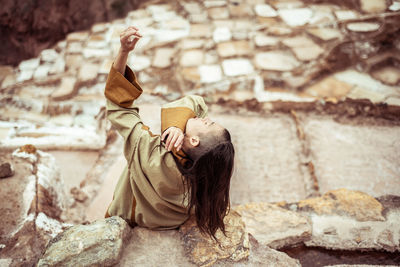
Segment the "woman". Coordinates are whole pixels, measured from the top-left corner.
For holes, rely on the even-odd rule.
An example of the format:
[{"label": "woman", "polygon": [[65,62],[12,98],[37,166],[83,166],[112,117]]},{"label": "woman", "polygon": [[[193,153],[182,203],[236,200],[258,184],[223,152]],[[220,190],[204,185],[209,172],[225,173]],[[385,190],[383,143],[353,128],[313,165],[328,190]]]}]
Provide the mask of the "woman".
[{"label": "woman", "polygon": [[113,216],[119,216],[123,218],[132,226],[138,225],[152,229],[172,229],[180,226],[193,214],[200,230],[215,238],[215,234],[218,229],[225,233],[223,219],[229,208],[229,188],[233,167],[234,151],[229,132],[220,125],[207,118],[207,108],[201,96],[188,96],[163,106],[161,112],[162,126],[162,136],[152,134],[147,126],[143,125],[138,113],[139,109],[133,102],[141,95],[142,90],[133,72],[126,64],[128,56],[142,36],[136,27],[129,27],[120,36],[121,47],[111,69],[106,83],[105,94],[107,101],[107,117],[124,139],[124,153],[127,163],[115,189],[113,199],[106,212],[106,217]]}]

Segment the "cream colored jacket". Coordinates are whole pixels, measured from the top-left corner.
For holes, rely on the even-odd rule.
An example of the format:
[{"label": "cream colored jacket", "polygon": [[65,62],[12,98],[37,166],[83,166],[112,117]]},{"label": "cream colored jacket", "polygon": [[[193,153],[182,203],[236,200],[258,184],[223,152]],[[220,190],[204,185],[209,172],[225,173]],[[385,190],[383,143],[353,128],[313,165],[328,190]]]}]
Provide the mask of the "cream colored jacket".
[{"label": "cream colored jacket", "polygon": [[[105,216],[119,216],[126,220],[131,226],[137,225],[155,229],[169,229],[176,228],[187,220],[188,216],[187,203],[184,196],[183,177],[176,166],[175,157],[182,163],[186,160],[184,153],[175,151],[171,152],[167,151],[161,141],[160,135],[154,135],[143,123],[140,117],[138,108],[133,101],[142,94],[142,88],[138,83],[135,75],[128,65],[124,76],[112,67],[107,80],[105,89],[107,117],[115,128],[124,139],[124,153],[127,164],[120,177],[114,192],[113,199],[108,208]],[[192,95],[164,105],[161,110],[161,132],[172,126],[178,127],[185,133],[186,123],[189,118],[207,116],[207,108],[202,97]]]}]

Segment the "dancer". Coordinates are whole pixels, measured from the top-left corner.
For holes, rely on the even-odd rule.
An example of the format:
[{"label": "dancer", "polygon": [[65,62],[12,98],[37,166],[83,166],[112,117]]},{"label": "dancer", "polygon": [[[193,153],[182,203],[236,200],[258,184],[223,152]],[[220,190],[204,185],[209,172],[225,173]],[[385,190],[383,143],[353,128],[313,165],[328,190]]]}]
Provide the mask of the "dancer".
[{"label": "dancer", "polygon": [[187,220],[191,215],[195,217],[199,229],[215,239],[215,233],[219,229],[225,234],[225,229],[223,219],[229,210],[229,194],[230,180],[233,172],[234,150],[228,130],[211,120],[207,116],[207,107],[202,97],[190,95],[163,106],[161,110],[161,135],[155,135],[143,123],[139,115],[139,110],[134,101],[140,96],[143,91],[131,69],[126,65],[128,56],[142,36],[137,27],[129,27],[120,34],[121,47],[108,76],[105,90],[107,113],[107,117],[115,128],[124,139],[124,155],[128,163],[120,177],[115,189],[112,202],[107,209],[105,217],[119,216],[126,220],[132,227],[137,225],[157,230],[177,228]]}]

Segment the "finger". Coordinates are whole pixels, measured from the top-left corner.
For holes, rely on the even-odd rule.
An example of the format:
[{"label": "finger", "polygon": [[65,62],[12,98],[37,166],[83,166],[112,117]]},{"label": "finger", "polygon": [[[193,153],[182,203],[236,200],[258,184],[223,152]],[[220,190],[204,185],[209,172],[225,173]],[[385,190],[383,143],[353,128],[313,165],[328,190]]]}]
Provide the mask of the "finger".
[{"label": "finger", "polygon": [[183,134],[180,134],[177,139],[175,143],[175,147],[176,147],[180,146],[183,142],[184,137]]},{"label": "finger", "polygon": [[166,147],[168,151],[169,149],[169,148],[171,141],[173,137],[173,133],[171,132],[168,136],[168,137],[165,143],[165,149]]},{"label": "finger", "polygon": [[175,143],[179,136],[179,135],[175,133],[173,136],[173,137],[168,147],[169,152],[171,150],[172,150],[173,147]]},{"label": "finger", "polygon": [[161,140],[164,140],[167,135],[169,134],[170,130],[171,129],[167,129],[167,131],[166,129],[162,135]]},{"label": "finger", "polygon": [[135,37],[130,43],[131,46],[134,47],[135,47],[136,44],[140,38],[139,37]]},{"label": "finger", "polygon": [[183,143],[177,147],[177,151],[180,151],[182,147]]},{"label": "finger", "polygon": [[132,44],[136,44],[141,37],[142,36],[138,36],[137,33],[133,33],[135,34],[130,35],[127,40],[128,43],[130,44],[134,43]]},{"label": "finger", "polygon": [[133,26],[129,26],[128,29],[134,29],[138,31],[139,29],[137,27]]},{"label": "finger", "polygon": [[136,33],[136,31],[132,29],[128,30],[120,34],[120,39],[122,40],[126,40],[130,36]]}]

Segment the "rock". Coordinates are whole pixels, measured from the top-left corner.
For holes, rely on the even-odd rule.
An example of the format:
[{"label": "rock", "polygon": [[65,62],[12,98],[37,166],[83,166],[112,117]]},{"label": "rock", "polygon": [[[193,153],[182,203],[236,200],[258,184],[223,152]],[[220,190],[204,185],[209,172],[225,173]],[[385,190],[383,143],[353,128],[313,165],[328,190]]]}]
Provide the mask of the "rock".
[{"label": "rock", "polygon": [[92,48],[103,48],[108,46],[109,45],[103,34],[92,34],[88,40],[87,39],[86,45],[87,47]]},{"label": "rock", "polygon": [[207,84],[207,86],[204,86],[205,93],[206,92],[215,92],[218,98],[219,97],[218,93],[222,93],[225,94],[230,90],[232,83],[231,81],[227,79],[224,79],[218,82]]},{"label": "rock", "polygon": [[181,49],[185,50],[188,49],[193,49],[202,48],[205,43],[205,40],[201,39],[183,39],[181,43]]},{"label": "rock", "polygon": [[[303,127],[305,133],[309,136],[311,153],[313,154],[313,168],[318,179],[318,184],[320,192],[327,192],[339,188],[347,188],[364,192],[373,197],[378,197],[382,195],[391,194],[397,195],[400,190],[400,185],[398,181],[400,170],[396,169],[399,164],[399,159],[395,157],[387,158],[387,155],[400,151],[400,143],[397,139],[400,134],[400,128],[381,125],[377,126],[372,121],[364,127],[348,124],[343,121],[338,121],[332,117],[326,118],[303,118]],[[357,114],[364,114],[364,109],[352,107],[354,108],[346,108],[342,111],[343,117],[350,113]],[[370,106],[369,102],[364,100],[366,107]],[[381,169],[375,166],[387,166],[387,168]],[[371,166],[369,162],[375,162]],[[363,181],[369,181],[365,184]],[[361,155],[359,151],[363,151]]]},{"label": "rock", "polygon": [[332,28],[311,28],[313,29],[308,29],[307,32],[323,41],[330,41],[334,39],[340,38],[342,35],[340,31],[336,29]]},{"label": "rock", "polygon": [[304,6],[304,5],[303,1],[297,0],[287,0],[285,1],[277,1],[271,2],[271,3],[275,9],[287,9],[300,8]]},{"label": "rock", "polygon": [[255,26],[253,21],[249,20],[243,20],[236,20],[234,24],[234,29],[235,29],[232,33],[232,38],[235,40],[247,40],[251,34],[251,31],[254,27]]},{"label": "rock", "polygon": [[338,72],[334,74],[335,78],[341,81],[345,82],[356,86],[353,90],[358,90],[357,88],[366,93],[364,98],[369,98],[370,96],[379,97],[374,100],[379,100],[379,98],[391,95],[398,95],[398,90],[394,87],[387,86],[379,81],[374,79],[366,73],[359,72],[352,69],[345,70],[347,71]]},{"label": "rock", "polygon": [[157,49],[153,58],[152,65],[154,67],[161,68],[165,68],[170,66],[172,62],[171,61],[172,58],[175,53],[175,49],[171,48],[157,48]]},{"label": "rock", "polygon": [[85,58],[94,58],[92,57],[101,58],[108,57],[112,54],[111,53],[109,49],[101,49],[89,48],[85,48],[84,50],[83,48],[83,53],[82,53]]},{"label": "rock", "polygon": [[185,67],[197,66],[202,64],[204,59],[204,53],[202,50],[198,49],[194,49],[192,50],[187,50],[183,52],[181,57],[180,60],[180,66]]},{"label": "rock", "polygon": [[12,165],[8,162],[4,163],[3,162],[0,166],[0,178],[5,178],[10,177],[14,175],[14,170]]},{"label": "rock", "polygon": [[218,27],[214,30],[213,35],[213,39],[215,43],[224,42],[231,40],[232,36],[230,29],[227,27]]},{"label": "rock", "polygon": [[230,29],[231,31],[234,28],[235,22],[234,20],[214,20],[212,23],[215,28],[219,28],[220,27],[224,28],[225,27]]},{"label": "rock", "polygon": [[400,2],[394,2],[389,6],[389,10],[392,11],[399,11],[400,9]]},{"label": "rock", "polygon": [[[132,56],[131,54],[128,60],[129,64],[134,71],[139,71],[144,70],[150,67],[151,65],[151,61],[149,57],[145,56],[141,56],[133,54]],[[108,73],[109,69],[107,72]]]},{"label": "rock", "polygon": [[98,64],[90,63],[91,62],[86,62],[81,65],[81,67],[78,73],[78,81],[81,83],[88,83],[95,82],[95,80],[97,77],[99,68]]},{"label": "rock", "polygon": [[289,257],[286,253],[278,251],[267,246],[259,243],[250,235],[250,240],[251,248],[250,255],[247,261],[243,262],[243,266],[265,266],[278,267],[282,266],[289,267],[301,267],[300,260]]},{"label": "rock", "polygon": [[89,36],[89,32],[87,31],[82,31],[80,32],[75,32],[68,34],[66,38],[67,42],[82,42],[86,41],[86,40]]},{"label": "rock", "polygon": [[205,0],[207,1],[203,1],[203,3],[206,8],[217,7],[225,6],[227,4],[226,0]]},{"label": "rock", "polygon": [[16,81],[19,82],[21,82],[32,79],[34,72],[33,70],[24,70],[26,71],[21,71],[18,76]]},{"label": "rock", "polygon": [[334,13],[338,20],[341,21],[348,20],[357,19],[360,15],[356,12],[352,10],[336,10],[338,11],[334,11]]},{"label": "rock", "polygon": [[191,14],[197,14],[201,13],[202,9],[202,7],[198,4],[200,3],[195,2],[192,2],[188,3],[183,3],[183,7],[185,11]]},{"label": "rock", "polygon": [[291,9],[279,9],[278,12],[279,15],[284,22],[291,27],[302,26],[308,23],[311,18],[313,13],[311,9],[307,8],[295,8]]},{"label": "rock", "polygon": [[298,67],[300,64],[291,54],[281,51],[273,51],[271,52],[265,52],[257,53],[255,56],[255,61],[256,67],[264,70],[285,71],[290,71]]},{"label": "rock", "polygon": [[127,16],[132,19],[138,19],[150,16],[150,13],[145,9],[135,9],[137,10],[130,11]]},{"label": "rock", "polygon": [[281,208],[273,204],[265,203],[248,203],[250,204],[241,205],[234,208],[242,217],[246,227],[246,229],[260,244],[265,245],[271,248],[278,249],[283,247],[292,246],[307,240],[311,238],[311,225],[308,218],[295,212]]},{"label": "rock", "polygon": [[39,261],[37,266],[50,266],[59,265],[66,266],[81,265],[90,266],[94,265],[109,266],[117,264],[121,257],[123,248],[127,243],[130,236],[130,226],[120,217],[114,216],[109,218],[98,220],[88,225],[76,225],[62,232],[49,242],[43,255]]},{"label": "rock", "polygon": [[228,19],[229,17],[229,12],[228,8],[224,7],[211,7],[213,8],[208,8],[208,14],[210,18],[215,20],[220,19]]},{"label": "rock", "polygon": [[171,11],[171,6],[168,4],[163,4],[161,5],[151,5],[147,6],[146,10],[151,14],[154,20],[154,21],[159,22],[174,18],[176,15],[177,14],[173,11]]},{"label": "rock", "polygon": [[211,28],[209,24],[192,24],[190,27],[190,37],[202,37],[206,38],[210,37],[212,33]]},{"label": "rock", "polygon": [[42,61],[47,62],[55,62],[60,55],[57,53],[55,49],[45,49],[40,53],[40,57]]},{"label": "rock", "polygon": [[221,67],[218,65],[201,65],[200,67],[199,65],[198,71],[200,75],[200,81],[203,83],[211,83],[218,82],[222,80],[222,74]]},{"label": "rock", "polygon": [[48,123],[57,126],[62,126],[71,127],[74,121],[74,117],[72,115],[68,114],[63,114],[61,115],[52,116],[48,119]]},{"label": "rock", "polygon": [[42,79],[47,77],[51,67],[50,65],[40,65],[35,71],[33,75],[33,78],[36,79]]},{"label": "rock", "polygon": [[119,266],[197,266],[192,264],[185,255],[184,247],[180,237],[181,237],[178,231],[174,230],[162,231],[155,231],[140,227],[135,227],[132,231],[132,235],[131,240],[124,249]]},{"label": "rock", "polygon": [[326,265],[322,267],[397,267],[394,265],[378,265],[362,264],[341,264],[337,265]]},{"label": "rock", "polygon": [[190,14],[189,17],[189,21],[192,23],[203,23],[207,22],[208,18],[208,14],[205,10],[199,14]]},{"label": "rock", "polygon": [[65,57],[65,61],[66,67],[69,71],[77,72],[77,71],[81,66],[84,61],[84,59],[82,55],[77,55],[73,54],[75,55],[68,55]]},{"label": "rock", "polygon": [[252,5],[249,5],[245,2],[239,3],[241,2],[233,2],[232,4],[228,5],[229,11],[230,16],[234,18],[249,17],[253,16],[253,12],[251,6]]},{"label": "rock", "polygon": [[1,84],[0,88],[5,88],[16,83],[17,81],[16,76],[13,72],[12,74],[7,75],[3,80]]},{"label": "rock", "polygon": [[228,76],[232,76],[245,75],[250,74],[254,72],[254,68],[250,61],[248,59],[240,58],[236,58],[234,59],[228,59],[223,61],[222,64],[223,70],[225,75]]},{"label": "rock", "polygon": [[76,82],[76,78],[67,76],[62,78],[60,86],[51,94],[51,98],[57,101],[62,101],[70,98],[75,95],[76,91],[76,85],[75,87]]},{"label": "rock", "polygon": [[134,18],[130,20],[130,25],[134,25],[138,28],[140,29],[149,27],[150,25],[154,23],[153,19],[150,17],[142,16],[144,17]]},{"label": "rock", "polygon": [[217,50],[220,57],[225,58],[223,57],[241,56],[245,56],[251,54],[251,46],[249,42],[244,40],[242,41],[238,41],[226,42],[217,44]]},{"label": "rock", "polygon": [[400,71],[398,68],[391,66],[386,66],[381,68],[380,68],[372,72],[371,75],[376,79],[380,81],[385,84],[392,85],[396,85],[400,83]]},{"label": "rock", "polygon": [[[247,91],[239,90],[234,87],[236,87],[235,85],[237,84],[233,84],[233,86],[235,89],[235,91],[231,94],[228,96],[232,99],[240,103],[244,102],[245,101],[250,100],[256,97],[252,91]],[[251,83],[252,82],[248,82],[250,83],[247,83],[250,87]]]},{"label": "rock", "polygon": [[219,62],[219,58],[217,52],[218,51],[212,50],[214,51],[210,51],[207,53],[205,55],[204,63],[207,64],[217,64]]},{"label": "rock", "polygon": [[39,58],[34,58],[32,59],[26,60],[21,62],[18,66],[19,70],[22,71],[27,71],[34,70],[39,66],[40,60]]},{"label": "rock", "polygon": [[277,26],[273,25],[275,26],[270,26],[268,30],[268,33],[272,35],[280,36],[287,35],[291,34],[293,32],[291,28],[286,26],[282,26],[276,25]]},{"label": "rock", "polygon": [[306,37],[300,36],[297,37],[289,38],[283,40],[282,43],[287,46],[290,47],[298,59],[302,61],[307,61],[314,60],[320,56],[324,51],[321,47],[316,44],[310,39]]},{"label": "rock", "polygon": [[12,66],[6,66],[8,65],[2,66],[0,64],[0,83],[8,76],[14,74],[14,70]]},{"label": "rock", "polygon": [[71,188],[70,192],[74,199],[79,202],[84,202],[88,199],[88,195],[79,188],[75,187]]},{"label": "rock", "polygon": [[65,63],[66,65],[64,58],[60,56],[60,57],[57,58],[55,62],[52,66],[49,71],[50,74],[57,74],[61,73],[65,71]]},{"label": "rock", "polygon": [[107,23],[96,23],[98,24],[94,24],[91,28],[91,32],[94,33],[103,33],[108,30],[109,26],[109,24]]},{"label": "rock", "polygon": [[298,208],[303,211],[312,212],[320,215],[323,214],[336,214],[348,216],[354,218],[359,221],[384,221],[385,219],[382,214],[383,210],[382,204],[374,198],[363,192],[350,190],[343,188],[339,189],[326,192],[322,197],[311,198],[299,201],[298,204]]},{"label": "rock", "polygon": [[[167,29],[169,28],[162,29],[158,29],[154,35],[150,43],[146,48],[146,45],[142,46],[141,50],[144,51],[150,46],[151,47],[158,47],[163,46],[169,43],[181,40],[182,38],[186,38],[190,33],[190,26],[189,22],[185,21],[185,24],[183,28],[175,30],[176,29]],[[139,45],[142,42],[138,42]]]},{"label": "rock", "polygon": [[69,42],[67,46],[66,52],[69,54],[78,54],[82,53],[83,47],[82,43],[80,42]]},{"label": "rock", "polygon": [[[110,72],[113,62],[113,60],[109,59],[104,59],[99,69],[98,74],[107,74]],[[137,71],[136,67],[137,67],[136,65],[139,65],[140,67],[140,64],[137,64],[139,62],[136,62],[136,64],[132,64],[132,61],[129,60],[133,58],[133,57],[137,58],[136,57],[135,55],[131,55],[128,60],[128,65],[133,68]],[[150,66],[150,61],[149,64]]]},{"label": "rock", "polygon": [[18,153],[23,152],[25,152],[29,154],[36,154],[37,150],[35,146],[30,144],[26,144],[28,145],[21,146],[18,151]]},{"label": "rock", "polygon": [[13,259],[2,259],[4,258],[0,259],[0,266],[4,267],[8,267],[11,266],[12,260]]},{"label": "rock", "polygon": [[196,83],[200,81],[200,74],[197,67],[186,67],[181,70],[181,74],[184,80],[194,83]]},{"label": "rock", "polygon": [[277,17],[278,15],[278,14],[275,9],[273,9],[270,5],[266,4],[256,4],[254,8],[256,15],[262,17]]},{"label": "rock", "polygon": [[329,24],[334,23],[335,18],[332,13],[331,9],[328,7],[316,5],[313,9],[313,15],[310,20],[309,23],[310,24],[318,25],[323,24]]},{"label": "rock", "polygon": [[240,216],[237,212],[232,211],[224,218],[225,228],[227,236],[224,236],[221,231],[217,231],[216,236],[220,243],[219,244],[208,236],[202,235],[196,225],[194,217],[180,227],[179,231],[182,237],[186,254],[189,258],[190,261],[197,265],[205,266],[209,266],[219,262],[219,261],[228,259],[234,262],[237,262],[248,258],[249,254],[249,241],[247,231],[246,233],[244,224]]},{"label": "rock", "polygon": [[362,10],[367,13],[380,13],[384,12],[387,8],[387,2],[384,0],[360,0],[361,10]]},{"label": "rock", "polygon": [[304,242],[306,246],[317,246],[329,249],[346,250],[383,250],[391,252],[396,252],[400,250],[399,240],[394,239],[395,233],[400,231],[399,225],[395,222],[400,219],[400,211],[391,211],[387,213],[386,221],[368,221],[362,222],[358,221],[353,218],[348,218],[338,215],[315,215],[311,216],[313,230],[311,239]]},{"label": "rock", "polygon": [[1,249],[2,257],[11,258],[16,260],[20,260],[20,265],[32,266],[37,260],[49,239],[58,234],[66,225],[59,222],[58,220],[62,211],[64,211],[69,204],[68,197],[64,190],[64,184],[61,178],[59,170],[54,158],[50,154],[37,150],[33,145],[25,145],[11,154],[1,155],[1,158],[6,160],[17,170],[12,179],[0,179],[0,197],[2,200],[2,205],[0,205],[0,212],[4,215],[0,219],[0,242],[5,244],[5,248]]},{"label": "rock", "polygon": [[386,97],[385,103],[389,104],[387,105],[400,106],[400,97],[388,97],[387,99]]},{"label": "rock", "polygon": [[256,45],[256,46],[260,47],[271,46],[275,46],[279,43],[279,39],[275,37],[268,36],[263,34],[258,34],[254,36],[254,41]]},{"label": "rock", "polygon": [[379,23],[367,22],[355,22],[353,23],[348,23],[346,26],[347,29],[354,32],[369,32],[378,30],[380,28],[380,24]]},{"label": "rock", "polygon": [[349,93],[353,86],[345,82],[337,80],[337,79],[331,76],[330,76],[326,78],[325,78],[310,86],[305,89],[305,92],[313,96],[322,97],[332,97],[340,99],[340,98],[345,97]]}]

